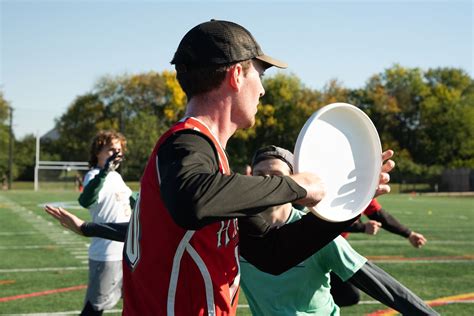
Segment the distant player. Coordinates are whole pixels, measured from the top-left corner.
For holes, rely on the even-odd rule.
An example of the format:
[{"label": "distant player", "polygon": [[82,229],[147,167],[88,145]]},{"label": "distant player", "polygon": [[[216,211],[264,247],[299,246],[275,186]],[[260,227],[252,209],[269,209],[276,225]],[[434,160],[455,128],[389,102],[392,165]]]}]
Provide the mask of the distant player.
[{"label": "distant player", "polygon": [[83,180],[81,175],[78,171],[75,176],[75,185],[76,191],[81,192],[83,191]]},{"label": "distant player", "polygon": [[[402,224],[379,204],[375,197],[361,215],[368,216],[369,221],[364,222],[359,219],[350,226],[347,232],[362,232],[371,235],[375,235],[378,231],[380,227],[390,232],[401,236],[408,239],[408,240],[413,247],[419,248],[425,245],[427,241],[423,235],[410,229]],[[342,235],[347,238],[349,234],[345,233]]]}]

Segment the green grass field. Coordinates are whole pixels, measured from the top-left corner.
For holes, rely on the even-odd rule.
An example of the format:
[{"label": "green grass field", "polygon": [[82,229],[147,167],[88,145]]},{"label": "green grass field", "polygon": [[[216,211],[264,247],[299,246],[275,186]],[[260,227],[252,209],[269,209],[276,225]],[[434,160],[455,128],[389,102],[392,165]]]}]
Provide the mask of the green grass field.
[{"label": "green grass field", "polygon": [[[88,218],[87,210],[81,208],[75,203],[78,192],[65,191],[19,191],[0,191],[0,315],[11,314],[37,314],[58,313],[71,314],[81,309],[87,281],[87,253],[88,239],[65,231],[42,211],[42,204],[50,202],[65,202],[67,208],[83,218]],[[354,248],[391,274],[426,301],[436,300],[440,305],[434,307],[441,315],[474,315],[474,197],[436,197],[401,195],[393,194],[379,199],[383,206],[409,227],[424,234],[429,243],[422,249],[415,249],[409,245],[408,241],[383,231],[376,236],[361,234],[351,234],[349,240]],[[387,309],[364,294],[360,305],[341,309],[341,315],[365,315]],[[238,315],[250,315],[243,292],[241,294]],[[120,303],[111,314],[120,315]],[[394,315],[389,313],[377,315]]]}]

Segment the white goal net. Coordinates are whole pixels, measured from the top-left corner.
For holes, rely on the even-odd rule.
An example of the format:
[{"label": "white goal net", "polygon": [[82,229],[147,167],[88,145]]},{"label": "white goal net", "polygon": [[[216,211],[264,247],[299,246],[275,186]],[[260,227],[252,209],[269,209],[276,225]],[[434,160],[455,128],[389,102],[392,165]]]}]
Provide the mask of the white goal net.
[{"label": "white goal net", "polygon": [[42,189],[75,189],[80,191],[82,187],[82,180],[85,173],[89,168],[87,162],[61,161],[37,161],[35,168],[34,186],[34,190],[37,191],[40,189],[40,183]]},{"label": "white goal net", "polygon": [[39,135],[36,139],[36,160],[34,172],[34,190],[37,191],[40,189],[40,182],[43,189],[71,189],[82,190],[82,180],[84,175],[89,169],[88,163],[81,161],[40,161],[40,139]]}]

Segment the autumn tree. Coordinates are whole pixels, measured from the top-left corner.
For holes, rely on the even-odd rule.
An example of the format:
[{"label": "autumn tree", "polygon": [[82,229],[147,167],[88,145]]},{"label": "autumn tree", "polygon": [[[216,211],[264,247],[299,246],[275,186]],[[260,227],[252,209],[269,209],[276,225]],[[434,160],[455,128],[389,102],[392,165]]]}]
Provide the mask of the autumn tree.
[{"label": "autumn tree", "polygon": [[256,118],[255,124],[252,128],[245,130],[238,130],[234,137],[229,141],[229,153],[231,154],[232,162],[242,168],[242,166],[249,163],[255,150],[262,146],[273,144],[293,150],[299,131],[311,113],[320,105],[317,103],[318,93],[311,90],[305,87],[296,75],[279,73],[274,76],[264,79],[263,83],[266,93],[261,99]]},{"label": "autumn tree", "polygon": [[60,135],[58,140],[53,142],[54,150],[61,153],[62,160],[89,160],[89,145],[92,138],[99,130],[110,129],[122,132],[127,139],[128,147],[127,159],[122,163],[124,178],[136,180],[140,177],[148,157],[159,135],[163,132],[175,121],[184,114],[186,98],[184,93],[177,82],[173,73],[165,71],[161,73],[152,72],[132,75],[105,76],[98,80],[92,91],[76,98],[63,116],[57,120],[56,127]]},{"label": "autumn tree", "polygon": [[[392,148],[396,150],[397,167],[393,173],[398,180],[407,175],[423,177],[439,173],[442,167],[472,167],[474,163],[474,90],[473,79],[462,70],[453,68],[441,68],[424,71],[418,68],[405,68],[399,65],[394,66],[370,77],[364,87],[359,89],[348,89],[335,79],[328,81],[321,90],[307,88],[296,75],[280,73],[264,79],[263,84],[266,91],[259,104],[254,127],[244,130],[238,130],[228,143],[227,150],[233,165],[238,172],[249,162],[256,148],[266,145],[273,144],[292,149],[303,125],[312,114],[321,107],[333,102],[346,102],[356,105],[369,115],[378,130],[382,143],[383,149]],[[129,151],[122,172],[125,178],[135,180],[139,178],[157,138],[173,123],[184,115],[186,98],[173,73],[165,71],[161,73],[151,72],[131,75],[107,76],[100,79],[91,91],[75,99],[67,111],[56,123],[61,138],[56,142],[55,152],[60,152],[63,160],[87,160],[90,139],[99,129],[115,129],[123,132],[127,138]]]}]

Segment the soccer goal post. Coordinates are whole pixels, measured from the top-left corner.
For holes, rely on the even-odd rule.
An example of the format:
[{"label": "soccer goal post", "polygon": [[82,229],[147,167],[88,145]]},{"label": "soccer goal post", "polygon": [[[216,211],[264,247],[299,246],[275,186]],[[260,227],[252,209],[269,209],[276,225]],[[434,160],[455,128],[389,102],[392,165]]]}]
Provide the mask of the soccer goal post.
[{"label": "soccer goal post", "polygon": [[[48,178],[54,181],[70,181],[72,184],[78,176],[78,171],[84,171],[89,170],[88,162],[74,161],[40,161],[40,139],[39,134],[36,138],[36,159],[34,173],[34,190],[37,191],[39,190],[39,183],[41,179],[40,175],[41,169],[47,174],[43,176],[44,180]],[[74,171],[74,175],[70,176],[72,171]],[[82,182],[82,178],[78,180]]]}]

